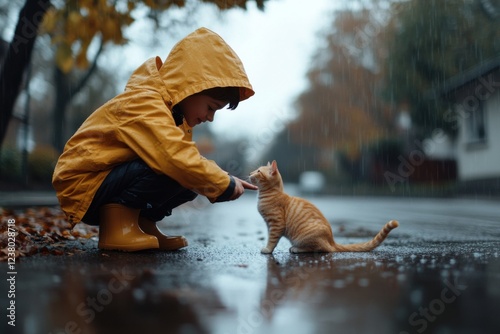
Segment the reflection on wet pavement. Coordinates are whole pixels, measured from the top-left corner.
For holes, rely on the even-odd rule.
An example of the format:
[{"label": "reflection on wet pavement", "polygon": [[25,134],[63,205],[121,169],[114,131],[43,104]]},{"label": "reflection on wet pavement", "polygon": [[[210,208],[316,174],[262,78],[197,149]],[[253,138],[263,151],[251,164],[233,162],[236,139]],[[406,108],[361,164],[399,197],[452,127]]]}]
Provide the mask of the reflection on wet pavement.
[{"label": "reflection on wet pavement", "polygon": [[[334,332],[347,333],[421,333],[427,330],[432,333],[477,333],[480,328],[482,333],[493,332],[499,325],[496,314],[500,300],[498,284],[500,275],[500,261],[496,252],[490,262],[487,254],[483,258],[490,268],[484,268],[485,263],[472,264],[477,261],[477,255],[455,259],[439,254],[432,255],[412,254],[406,257],[400,256],[394,258],[385,254],[366,256],[338,254],[332,255],[285,255],[278,257],[269,257],[267,264],[267,281],[261,293],[253,283],[250,289],[244,287],[244,280],[233,283],[226,279],[225,283],[239,289],[254,292],[250,298],[232,299],[239,317],[228,326],[227,333],[330,333]],[[486,281],[473,273],[486,270]],[[255,301],[255,295],[261,295],[259,302]]]},{"label": "reflection on wet pavement", "polygon": [[[436,226],[448,231],[448,238],[442,238],[444,232],[425,231],[418,215],[410,213],[403,217],[390,217],[401,221],[402,226],[372,253],[289,254],[287,241],[281,241],[273,255],[262,255],[259,251],[266,238],[265,226],[255,211],[253,198],[246,198],[232,206],[209,206],[201,213],[187,207],[183,214],[188,223],[164,224],[166,231],[179,230],[191,241],[187,249],[177,252],[147,252],[132,254],[99,251],[95,249],[70,257],[38,257],[25,259],[19,266],[18,282],[19,326],[23,333],[243,333],[479,333],[497,333],[500,326],[498,311],[500,304],[500,237],[491,233],[494,218],[499,223],[500,211],[495,218],[493,207],[483,203],[489,216],[474,221],[476,238],[462,234],[443,212],[428,213]],[[356,219],[356,211],[352,211],[351,222],[345,208],[339,211],[338,220],[331,219],[337,241],[343,243],[362,242],[384,223],[383,209],[378,201],[372,212],[374,222],[370,225],[363,219]],[[386,204],[403,213],[405,208],[391,202]],[[415,204],[407,202],[408,209]],[[366,208],[370,203],[360,203]]]}]

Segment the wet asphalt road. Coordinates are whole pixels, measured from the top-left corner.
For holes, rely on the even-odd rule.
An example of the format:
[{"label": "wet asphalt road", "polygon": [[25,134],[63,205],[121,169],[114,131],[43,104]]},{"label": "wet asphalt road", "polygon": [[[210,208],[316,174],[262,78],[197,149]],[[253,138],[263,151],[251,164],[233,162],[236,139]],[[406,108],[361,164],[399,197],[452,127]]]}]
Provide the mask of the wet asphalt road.
[{"label": "wet asphalt road", "polygon": [[[265,226],[256,209],[256,193],[251,193],[234,202],[213,205],[201,199],[179,209],[161,224],[166,233],[186,235],[190,243],[189,248],[176,252],[146,252],[130,254],[98,251],[94,242],[86,252],[69,256],[37,256],[25,259],[17,264],[16,299],[16,327],[7,326],[4,315],[1,333],[209,333],[225,334],[300,333],[500,333],[500,204],[498,200],[324,197],[311,198],[332,224],[337,243],[350,243],[368,240],[390,219],[397,219],[401,224],[378,249],[369,253],[308,254],[295,255],[288,253],[289,243],[283,238],[272,256],[259,254],[267,238]],[[3,279],[1,296],[4,312],[6,284]]]}]

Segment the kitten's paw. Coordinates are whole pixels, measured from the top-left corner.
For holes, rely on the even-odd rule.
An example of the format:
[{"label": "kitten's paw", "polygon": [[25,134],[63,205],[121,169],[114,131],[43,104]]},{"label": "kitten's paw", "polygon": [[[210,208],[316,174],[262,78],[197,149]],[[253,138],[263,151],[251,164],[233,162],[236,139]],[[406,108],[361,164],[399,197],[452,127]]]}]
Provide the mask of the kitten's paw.
[{"label": "kitten's paw", "polygon": [[293,246],[289,249],[290,253],[298,254],[299,253],[306,253],[313,252],[313,250],[306,248],[302,248],[295,246]]},{"label": "kitten's paw", "polygon": [[270,254],[272,253],[272,249],[271,251],[268,247],[265,247],[261,249],[261,253],[264,254]]}]

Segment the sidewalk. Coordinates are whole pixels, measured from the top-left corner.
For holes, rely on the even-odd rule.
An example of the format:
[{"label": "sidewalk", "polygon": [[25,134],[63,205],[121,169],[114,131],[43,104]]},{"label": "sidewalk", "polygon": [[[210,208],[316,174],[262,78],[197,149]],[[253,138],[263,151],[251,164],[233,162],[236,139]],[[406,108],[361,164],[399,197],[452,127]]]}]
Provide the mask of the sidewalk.
[{"label": "sidewalk", "polygon": [[59,205],[56,195],[54,191],[0,191],[0,207],[3,208],[16,209],[21,208],[41,206],[55,206]]}]

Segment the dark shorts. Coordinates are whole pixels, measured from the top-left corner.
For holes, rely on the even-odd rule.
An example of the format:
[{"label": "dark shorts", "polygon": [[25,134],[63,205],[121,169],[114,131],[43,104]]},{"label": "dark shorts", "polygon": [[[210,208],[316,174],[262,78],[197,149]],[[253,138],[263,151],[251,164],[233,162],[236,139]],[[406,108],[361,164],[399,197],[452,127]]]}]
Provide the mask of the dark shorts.
[{"label": "dark shorts", "polygon": [[165,175],[156,174],[146,163],[141,160],[135,160],[120,165],[114,168],[105,179],[96,193],[90,206],[82,220],[85,224],[95,225],[99,225],[99,210],[101,206],[111,203],[118,203],[133,208],[141,209],[141,215],[153,221],[158,221],[172,214],[172,209],[182,204],[195,199],[197,195],[196,193],[183,187],[175,180]]}]

